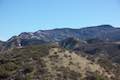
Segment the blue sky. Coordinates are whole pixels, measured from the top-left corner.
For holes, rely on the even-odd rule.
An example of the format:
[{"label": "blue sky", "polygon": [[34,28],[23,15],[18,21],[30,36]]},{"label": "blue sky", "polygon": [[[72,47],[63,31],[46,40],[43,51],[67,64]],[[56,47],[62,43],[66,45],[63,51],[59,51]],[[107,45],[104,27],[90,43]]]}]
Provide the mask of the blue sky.
[{"label": "blue sky", "polygon": [[120,25],[120,0],[0,0],[0,40],[6,40],[12,36],[15,35],[17,35],[22,32],[28,32],[44,29],[62,28],[65,27],[78,28],[96,25],[105,24],[110,24],[114,26],[119,27]]}]

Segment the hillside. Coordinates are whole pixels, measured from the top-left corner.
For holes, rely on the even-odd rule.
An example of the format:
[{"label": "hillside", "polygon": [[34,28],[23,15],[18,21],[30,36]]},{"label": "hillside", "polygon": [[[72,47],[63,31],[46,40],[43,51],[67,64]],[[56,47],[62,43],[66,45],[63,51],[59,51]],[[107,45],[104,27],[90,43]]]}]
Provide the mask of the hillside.
[{"label": "hillside", "polygon": [[32,46],[19,49],[17,48],[0,55],[0,80],[116,80],[115,77],[115,76],[111,71],[107,72],[107,70],[99,65],[98,63],[93,62],[85,57],[84,57],[79,54],[79,55],[74,52],[69,51],[59,47],[60,46],[46,45],[43,45],[39,46]]},{"label": "hillside", "polygon": [[11,37],[7,42],[0,41],[0,80],[120,80],[120,50],[120,28],[116,28],[109,25],[99,25],[101,26],[96,26],[78,29],[63,28],[63,29],[44,30],[40,30],[35,32],[24,32],[17,36],[15,36]]},{"label": "hillside", "polygon": [[69,49],[76,51],[80,51],[84,52],[89,55],[91,55],[95,57],[98,56],[105,57],[116,63],[120,64],[120,60],[119,62],[120,58],[120,53],[119,55],[120,51],[120,46],[119,42],[105,42],[101,40],[97,39],[90,39],[85,41],[81,41],[74,38],[68,38],[66,39],[65,39],[59,42],[59,45],[64,48]]}]

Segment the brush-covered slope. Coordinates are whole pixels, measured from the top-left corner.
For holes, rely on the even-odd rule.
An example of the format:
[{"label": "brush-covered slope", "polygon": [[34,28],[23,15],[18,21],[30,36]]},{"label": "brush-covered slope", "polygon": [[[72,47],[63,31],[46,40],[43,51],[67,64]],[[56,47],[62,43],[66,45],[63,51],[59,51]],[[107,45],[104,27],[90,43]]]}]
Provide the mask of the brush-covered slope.
[{"label": "brush-covered slope", "polygon": [[70,49],[73,50],[79,48],[81,49],[87,44],[86,41],[79,40],[75,38],[72,37],[65,39],[61,41],[60,40],[58,44],[60,44],[58,45],[66,49]]},{"label": "brush-covered slope", "polygon": [[[96,38],[95,39],[91,39],[84,41],[86,42],[81,42],[81,41],[74,38],[69,38],[67,39],[66,39],[62,41],[59,43],[61,47],[72,50],[76,52],[78,53],[76,54],[80,54],[84,56],[87,56],[88,59],[94,61],[92,62],[96,62],[106,69],[108,71],[110,71],[111,70],[115,75],[119,75],[120,75],[120,53],[119,55],[120,51],[120,42],[105,42],[101,40]],[[120,79],[120,77],[118,76],[118,78],[117,76],[118,80]],[[84,53],[81,53],[82,52]]]},{"label": "brush-covered slope", "polygon": [[119,55],[120,51],[120,43],[118,42],[109,42],[103,41],[99,39],[95,38],[96,39],[89,39],[85,41],[81,41],[74,38],[68,38],[64,40],[59,42],[59,45],[64,48],[69,49],[76,51],[81,51],[87,53],[89,55],[91,55],[95,57],[100,56],[102,56],[109,59],[109,60],[113,62],[118,63],[120,64],[120,53]]},{"label": "brush-covered slope", "polygon": [[1,41],[0,42],[0,51],[2,51],[5,45],[5,42]]},{"label": "brush-covered slope", "polygon": [[64,49],[57,46],[51,45],[42,45],[40,46],[31,46],[23,48],[18,49],[18,48],[13,49],[5,53],[1,54],[0,55],[0,80],[116,80],[114,79],[115,75],[110,71],[106,71],[106,69],[102,67],[98,64],[94,62],[89,60],[85,57],[84,57],[79,54],[79,55],[74,52],[69,51]]}]

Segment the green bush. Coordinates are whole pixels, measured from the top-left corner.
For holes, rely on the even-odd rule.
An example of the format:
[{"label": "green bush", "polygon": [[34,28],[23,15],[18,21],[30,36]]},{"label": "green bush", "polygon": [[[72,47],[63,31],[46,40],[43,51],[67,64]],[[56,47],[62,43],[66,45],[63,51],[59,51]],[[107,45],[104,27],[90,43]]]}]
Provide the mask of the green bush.
[{"label": "green bush", "polygon": [[5,69],[3,66],[0,66],[0,79],[4,79],[10,77],[11,73],[6,70]]}]

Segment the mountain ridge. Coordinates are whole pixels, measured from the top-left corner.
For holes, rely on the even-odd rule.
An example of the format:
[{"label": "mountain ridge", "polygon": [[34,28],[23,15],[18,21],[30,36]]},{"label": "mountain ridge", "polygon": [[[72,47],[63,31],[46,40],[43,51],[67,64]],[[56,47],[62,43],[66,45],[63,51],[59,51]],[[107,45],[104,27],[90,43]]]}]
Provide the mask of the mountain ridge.
[{"label": "mountain ridge", "polygon": [[66,28],[60,28],[48,30],[39,30],[35,32],[24,32],[18,35],[19,36],[14,36],[10,38],[10,39],[5,42],[5,47],[19,47],[23,46],[41,44],[45,43],[58,42],[70,37],[76,38],[80,40],[85,40],[97,38],[104,41],[120,41],[120,28],[116,28],[110,25],[97,25],[99,26],[94,26],[83,28],[78,29]]}]

